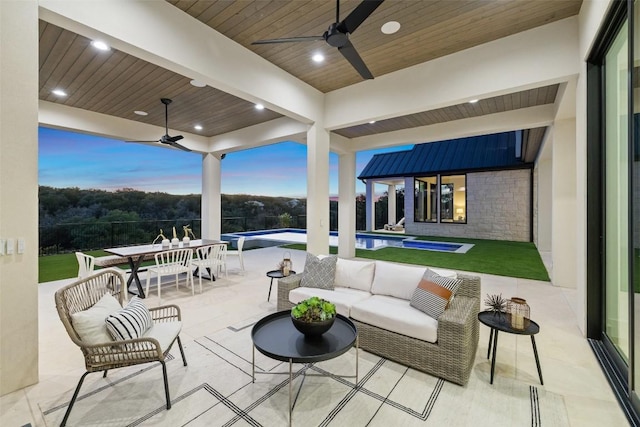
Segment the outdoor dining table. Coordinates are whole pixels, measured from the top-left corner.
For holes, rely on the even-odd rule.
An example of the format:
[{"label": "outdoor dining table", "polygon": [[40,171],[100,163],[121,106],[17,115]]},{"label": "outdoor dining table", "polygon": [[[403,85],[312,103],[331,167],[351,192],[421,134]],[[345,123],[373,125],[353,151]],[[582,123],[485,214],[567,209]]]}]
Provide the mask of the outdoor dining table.
[{"label": "outdoor dining table", "polygon": [[161,243],[127,246],[103,249],[104,251],[127,259],[131,273],[127,281],[127,289],[131,292],[129,288],[134,280],[138,291],[137,295],[141,298],[145,298],[144,291],[138,273],[140,266],[147,255],[154,254],[169,250],[186,248],[195,249],[205,246],[216,244],[229,244],[225,241],[210,239],[195,239],[187,243],[180,242],[178,245],[172,245],[168,247],[163,247]]}]

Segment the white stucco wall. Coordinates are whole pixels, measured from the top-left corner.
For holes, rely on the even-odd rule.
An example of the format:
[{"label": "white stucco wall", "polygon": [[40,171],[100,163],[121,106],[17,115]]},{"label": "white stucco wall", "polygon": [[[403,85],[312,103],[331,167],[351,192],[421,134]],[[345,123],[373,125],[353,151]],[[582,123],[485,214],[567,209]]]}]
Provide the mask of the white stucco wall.
[{"label": "white stucco wall", "polygon": [[38,130],[38,35],[37,26],[38,10],[36,1],[26,0],[22,1],[0,1],[0,109],[0,238],[25,239],[24,254],[17,253],[17,240],[13,244],[15,254],[0,256],[0,396],[38,381]]}]

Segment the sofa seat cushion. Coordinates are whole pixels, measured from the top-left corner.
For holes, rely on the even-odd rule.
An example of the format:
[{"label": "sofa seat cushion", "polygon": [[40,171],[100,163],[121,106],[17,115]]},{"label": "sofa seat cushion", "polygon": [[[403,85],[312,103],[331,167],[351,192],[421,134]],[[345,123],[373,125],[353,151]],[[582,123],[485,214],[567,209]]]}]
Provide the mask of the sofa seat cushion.
[{"label": "sofa seat cushion", "polygon": [[171,322],[163,322],[155,323],[144,333],[142,337],[147,338],[152,338],[157,340],[162,351],[165,352],[180,333],[182,325],[182,321],[173,321]]},{"label": "sofa seat cushion", "polygon": [[367,299],[356,303],[351,308],[351,318],[360,322],[393,332],[421,340],[433,343],[437,343],[437,333],[438,321],[422,312],[410,306],[410,302],[403,299],[381,295],[374,295]]},{"label": "sofa seat cushion", "polygon": [[336,305],[336,312],[349,318],[352,305],[357,302],[368,298],[372,295],[368,292],[347,288],[337,287],[333,290],[304,287],[299,287],[289,291],[289,301],[294,304],[298,304],[302,301],[314,296],[324,299]]}]

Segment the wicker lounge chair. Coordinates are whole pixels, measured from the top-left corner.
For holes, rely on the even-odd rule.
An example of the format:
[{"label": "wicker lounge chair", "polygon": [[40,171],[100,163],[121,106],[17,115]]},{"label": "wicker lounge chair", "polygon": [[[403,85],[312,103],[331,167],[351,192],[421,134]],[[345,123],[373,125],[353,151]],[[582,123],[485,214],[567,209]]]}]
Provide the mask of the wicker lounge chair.
[{"label": "wicker lounge chair", "polygon": [[63,287],[55,293],[55,302],[59,316],[71,339],[80,349],[84,355],[86,371],[80,378],[61,425],[65,425],[85,378],[89,373],[103,371],[105,378],[108,370],[123,367],[153,362],[158,362],[162,365],[167,409],[171,408],[165,358],[174,342],[177,341],[185,367],[187,364],[179,334],[181,326],[181,314],[178,306],[168,305],[149,309],[154,324],[143,337],[129,340],[104,342],[96,344],[88,344],[84,342],[74,327],[72,315],[87,310],[95,305],[105,294],[110,293],[118,300],[121,306],[125,300],[125,280],[121,273],[114,269],[103,269],[94,274]]}]

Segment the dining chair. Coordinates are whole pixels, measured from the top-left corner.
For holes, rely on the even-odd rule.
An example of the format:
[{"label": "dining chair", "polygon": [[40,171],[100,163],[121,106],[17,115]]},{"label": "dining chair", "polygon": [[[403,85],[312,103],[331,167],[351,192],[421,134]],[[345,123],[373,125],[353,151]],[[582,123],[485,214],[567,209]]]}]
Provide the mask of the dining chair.
[{"label": "dining chair", "polygon": [[161,282],[162,277],[171,275],[175,276],[176,290],[178,290],[179,282],[179,276],[182,272],[187,274],[187,285],[191,284],[192,294],[195,296],[193,275],[191,273],[192,249],[187,248],[163,251],[155,254],[155,266],[151,266],[147,268],[146,295],[149,296],[149,287],[152,274],[156,274],[157,278],[158,296],[161,302]]},{"label": "dining chair", "polygon": [[88,276],[93,273],[95,266],[95,257],[81,252],[75,252],[76,257],[78,262],[78,278],[83,278]]},{"label": "dining chair", "polygon": [[210,277],[214,279],[214,274],[218,274],[223,266],[224,265],[226,277],[226,266],[220,253],[222,250],[226,250],[226,243],[221,244],[214,244],[201,247],[196,250],[196,258],[191,261],[191,265],[197,268],[199,281],[200,293],[202,293],[202,272],[206,269]]},{"label": "dining chair", "polygon": [[243,246],[245,241],[245,237],[243,236],[238,239],[237,244],[237,250],[227,250],[226,252],[225,261],[226,263],[226,257],[231,256],[237,256],[239,260],[240,269],[244,272],[243,254],[242,256]]},{"label": "dining chair", "polygon": [[[176,304],[146,309],[139,300],[132,300],[131,304],[125,306],[126,299],[125,280],[120,269],[109,268],[98,271],[61,288],[55,292],[55,304],[60,319],[73,343],[79,347],[83,354],[86,371],[80,378],[60,426],[65,426],[85,378],[89,373],[104,372],[103,377],[112,369],[154,362],[159,362],[162,367],[166,406],[167,410],[171,408],[171,404],[165,360],[173,344],[177,341],[184,366],[188,366],[179,335],[182,326],[180,309]],[[106,319],[113,317],[124,319],[141,319],[140,313],[145,313],[146,327],[126,337],[114,338],[108,330]]]}]

